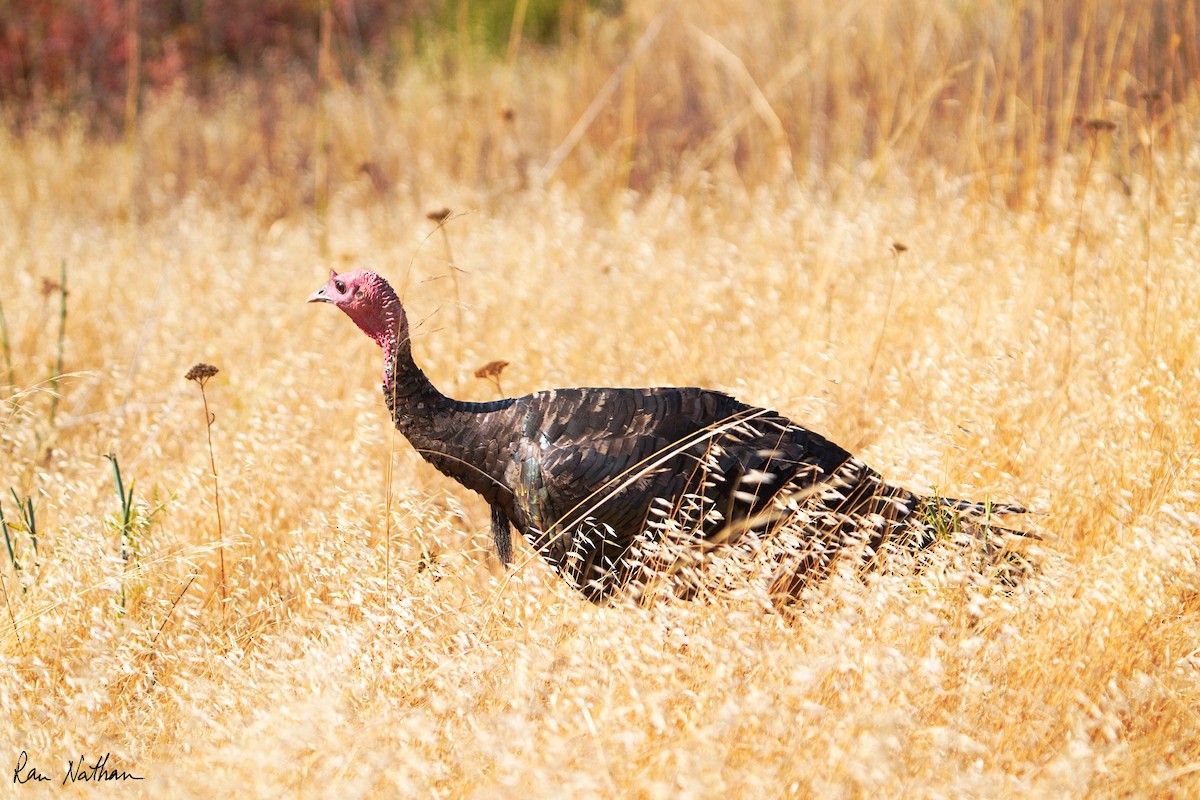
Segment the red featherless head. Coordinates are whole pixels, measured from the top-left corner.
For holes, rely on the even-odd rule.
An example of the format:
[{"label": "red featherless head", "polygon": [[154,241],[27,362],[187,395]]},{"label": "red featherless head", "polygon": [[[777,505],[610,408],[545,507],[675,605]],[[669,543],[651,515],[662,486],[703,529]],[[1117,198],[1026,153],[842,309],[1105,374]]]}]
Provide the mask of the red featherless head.
[{"label": "red featherless head", "polygon": [[395,342],[407,339],[407,322],[399,299],[387,281],[376,273],[365,270],[354,270],[339,274],[332,270],[328,282],[308,297],[308,302],[327,302],[333,304],[349,316],[366,334],[387,351],[391,352]]}]

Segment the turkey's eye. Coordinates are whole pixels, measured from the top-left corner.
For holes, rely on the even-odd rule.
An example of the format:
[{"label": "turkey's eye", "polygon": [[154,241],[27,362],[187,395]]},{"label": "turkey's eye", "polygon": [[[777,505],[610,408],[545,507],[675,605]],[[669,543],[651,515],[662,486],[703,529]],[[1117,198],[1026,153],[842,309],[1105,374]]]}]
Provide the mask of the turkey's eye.
[{"label": "turkey's eye", "polygon": [[341,281],[335,281],[334,285],[336,290],[340,294],[344,294],[346,287],[345,283]]}]

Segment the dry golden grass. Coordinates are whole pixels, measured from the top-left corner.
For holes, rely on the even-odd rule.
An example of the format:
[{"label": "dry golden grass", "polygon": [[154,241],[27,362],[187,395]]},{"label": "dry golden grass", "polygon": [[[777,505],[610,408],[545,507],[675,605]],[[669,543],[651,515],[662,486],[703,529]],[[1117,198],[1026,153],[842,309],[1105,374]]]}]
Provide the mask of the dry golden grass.
[{"label": "dry golden grass", "polygon": [[[237,88],[206,109],[179,93],[149,102],[133,145],[89,141],[72,122],[0,139],[0,280],[16,385],[0,385],[0,497],[24,570],[2,560],[0,765],[12,769],[20,752],[58,783],[68,760],[112,753],[110,764],[146,778],[122,790],[140,796],[937,796],[1197,795],[1200,791],[1200,316],[1196,94],[1173,99],[1164,127],[1130,106],[1114,132],[1076,128],[1032,178],[982,155],[991,139],[962,140],[956,170],[938,158],[948,141],[878,155],[854,170],[852,153],[821,155],[827,170],[789,180],[738,153],[773,132],[761,103],[726,148],[719,120],[735,120],[751,89],[728,78],[729,52],[768,57],[769,29],[744,40],[731,6],[711,2],[689,22],[713,41],[703,47],[672,27],[673,48],[697,47],[696,86],[710,80],[707,164],[681,162],[641,195],[619,142],[677,88],[665,80],[613,98],[612,149],[584,141],[546,185],[536,174],[619,60],[617,22],[594,30],[595,65],[577,49],[497,70],[466,69],[451,83],[431,69],[402,71],[394,84],[328,88],[321,109],[298,104],[287,91]],[[487,507],[427,467],[390,429],[379,389],[380,353],[338,313],[302,302],[332,267],[375,268],[403,287],[425,368],[445,391],[467,399],[492,399],[498,386],[473,372],[501,359],[506,393],[567,385],[705,384],[775,408],[857,450],[891,479],[915,489],[1022,502],[1043,511],[1037,575],[1009,594],[974,578],[952,559],[923,573],[833,577],[789,617],[725,598],[592,608],[534,560],[506,576],[490,554]],[[202,360],[222,370],[207,383],[222,512],[225,588],[201,394],[183,373]],[[123,560],[109,452],[135,487],[137,556]],[[65,258],[70,292],[57,422],[48,424],[59,312],[53,286]],[[814,84],[866,63],[873,39],[842,58],[825,50]],[[18,525],[8,487],[36,502],[38,558]],[[835,143],[855,135],[851,114],[820,135]],[[327,206],[317,207],[312,174],[329,175]],[[450,207],[442,237],[426,212]],[[389,525],[384,475],[395,458]],[[832,89],[855,98],[851,73]],[[926,90],[910,69],[910,98]],[[1014,180],[1029,192],[1009,206]],[[314,146],[328,125],[329,153]]]}]

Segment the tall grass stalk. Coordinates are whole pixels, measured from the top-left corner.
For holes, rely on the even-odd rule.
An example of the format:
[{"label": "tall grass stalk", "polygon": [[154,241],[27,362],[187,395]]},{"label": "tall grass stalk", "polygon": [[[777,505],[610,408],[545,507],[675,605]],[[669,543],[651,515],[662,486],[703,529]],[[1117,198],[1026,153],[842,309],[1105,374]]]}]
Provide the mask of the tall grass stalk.
[{"label": "tall grass stalk", "polygon": [[904,243],[894,242],[890,248],[893,259],[893,269],[884,308],[884,315],[872,354],[869,366],[864,397],[869,397],[877,364],[887,333],[894,296],[899,277],[901,255],[909,249]]},{"label": "tall grass stalk", "polygon": [[457,0],[455,19],[455,40],[460,97],[467,98],[471,96],[470,68],[471,64],[471,25],[470,0]]},{"label": "tall grass stalk", "polygon": [[[15,489],[9,489],[17,508],[21,526],[29,537],[33,553],[33,566],[35,573],[38,567],[38,547],[36,515],[32,497],[26,497],[25,501],[21,500]],[[0,503],[0,528],[3,532],[7,552],[19,581],[20,576],[23,566],[17,555],[9,524],[4,516],[2,503]],[[24,583],[20,583],[23,594],[27,589]],[[17,629],[14,617],[13,621],[14,633]],[[5,588],[6,602],[8,603],[7,592]],[[10,606],[10,617],[12,612]]]},{"label": "tall grass stalk", "polygon": [[68,309],[67,302],[67,263],[64,257],[60,262],[60,275],[57,288],[59,299],[58,329],[55,366],[49,380],[50,396],[49,422],[51,429],[55,425],[60,398],[59,383],[63,373],[65,340],[65,333]]},{"label": "tall grass stalk", "polygon": [[15,572],[19,573],[22,567],[19,559],[15,552],[9,527],[4,515],[2,502],[0,502],[0,530],[2,530],[8,555]]},{"label": "tall grass stalk", "polygon": [[180,601],[195,580],[196,574],[190,574],[187,581],[178,593],[173,600],[171,605],[150,642],[152,648],[160,637],[166,625],[173,615]]},{"label": "tall grass stalk", "polygon": [[137,146],[138,134],[138,111],[140,95],[141,53],[141,41],[139,29],[140,7],[140,0],[129,0],[126,9],[126,65],[123,132],[128,166],[126,177],[125,195],[128,218],[133,220],[137,212],[135,198],[138,182]]},{"label": "tall grass stalk", "polygon": [[[117,523],[120,541],[120,555],[124,569],[128,569],[131,560],[137,557],[137,544],[133,539],[133,524],[135,511],[133,502],[134,492],[134,482],[131,482],[127,492],[124,487],[117,456],[112,452],[105,455],[110,461],[113,472],[115,488],[121,508]],[[124,578],[121,584],[121,608],[123,612],[126,608],[126,594]]]},{"label": "tall grass stalk", "polygon": [[[392,512],[394,497],[394,488],[393,479],[397,429],[393,421],[389,419],[389,441],[385,472],[384,539],[385,544],[384,573],[383,587],[385,604],[390,598],[391,584],[391,544]],[[392,379],[391,398],[391,407],[395,409],[397,401],[397,381]]]},{"label": "tall grass stalk", "polygon": [[1115,129],[1114,123],[1103,119],[1094,118],[1084,121],[1083,126],[1089,141],[1088,155],[1084,168],[1078,193],[1078,205],[1073,234],[1069,247],[1067,268],[1069,279],[1069,287],[1067,318],[1068,333],[1065,360],[1060,382],[1065,385],[1069,378],[1073,363],[1073,357],[1075,326],[1075,308],[1076,304],[1078,248],[1082,237],[1085,210],[1092,169],[1102,136]]},{"label": "tall grass stalk", "polygon": [[1149,335],[1149,344],[1153,343],[1153,326],[1150,316],[1150,302],[1152,290],[1151,276],[1152,272],[1152,241],[1155,210],[1158,204],[1157,196],[1158,188],[1156,177],[1155,148],[1158,120],[1157,114],[1159,104],[1166,94],[1159,88],[1141,92],[1141,97],[1146,107],[1146,121],[1144,130],[1147,170],[1147,186],[1143,226],[1144,232],[1143,245],[1143,300],[1142,319],[1143,331]]},{"label": "tall grass stalk", "polygon": [[329,253],[328,209],[329,203],[332,144],[332,128],[329,109],[332,62],[331,50],[332,22],[331,0],[320,0],[320,19],[317,76],[318,108],[315,167],[313,171],[314,189],[314,203],[320,230],[320,245],[322,257],[327,257]]},{"label": "tall grass stalk", "polygon": [[[38,568],[38,532],[35,507],[32,496],[26,496],[23,502],[14,488],[9,490],[17,507],[21,523],[30,539],[33,553],[34,569]],[[7,525],[5,529],[6,541],[8,537]],[[10,547],[10,558],[12,552]]]},{"label": "tall grass stalk", "polygon": [[385,546],[384,571],[384,603],[390,598],[391,586],[391,534],[393,499],[393,480],[394,460],[396,448],[396,430],[394,425],[390,425],[389,442],[385,471],[384,539]]},{"label": "tall grass stalk", "polygon": [[[0,502],[0,529],[3,533],[7,552],[20,586],[20,577],[21,564],[15,552],[9,527],[3,512],[3,504]],[[5,604],[8,611],[14,634],[17,639],[19,646],[23,647],[18,626],[7,589],[7,582],[4,574],[0,571],[0,591],[3,591]],[[26,591],[25,585],[21,585],[22,594]]]},{"label": "tall grass stalk", "polygon": [[185,376],[187,380],[194,381],[199,387],[202,398],[208,452],[210,459],[210,472],[212,480],[215,510],[218,530],[218,547],[220,578],[219,588],[223,605],[227,598],[226,575],[224,555],[225,549],[219,480],[215,459],[215,450],[212,437],[212,428],[216,416],[209,410],[205,388],[207,381],[220,372],[216,367],[200,362],[191,368]]},{"label": "tall grass stalk", "polygon": [[509,69],[514,69],[521,45],[524,25],[528,8],[529,0],[516,0],[508,41],[506,58]]},{"label": "tall grass stalk", "polygon": [[4,356],[6,384],[11,390],[16,388],[9,331],[2,300],[0,300],[0,354]]},{"label": "tall grass stalk", "polygon": [[426,218],[436,223],[436,228],[440,233],[444,249],[444,260],[450,276],[454,295],[455,321],[456,325],[455,336],[455,361],[461,363],[463,356],[463,308],[461,296],[460,283],[458,275],[462,271],[455,263],[447,228],[447,222],[453,218],[451,209],[444,208],[426,213]]},{"label": "tall grass stalk", "polygon": [[4,596],[5,605],[9,615],[14,637],[15,637],[20,648],[24,649],[24,645],[22,641],[19,628],[7,589],[7,581],[3,573],[0,571],[0,591]]}]

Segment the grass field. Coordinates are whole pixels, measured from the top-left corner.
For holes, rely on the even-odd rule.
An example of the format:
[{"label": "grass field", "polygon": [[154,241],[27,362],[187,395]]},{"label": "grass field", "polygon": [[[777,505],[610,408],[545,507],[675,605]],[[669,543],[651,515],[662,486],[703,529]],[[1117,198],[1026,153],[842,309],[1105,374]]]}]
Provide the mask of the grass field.
[{"label": "grass field", "polygon": [[[237,82],[204,102],[180,89],[147,98],[136,129],[120,142],[95,138],[71,117],[0,135],[0,334],[0,501],[13,549],[1,556],[0,782],[17,797],[57,792],[69,760],[100,758],[145,780],[75,792],[151,796],[449,797],[1186,796],[1200,795],[1200,144],[1196,77],[1170,75],[1164,98],[1134,80],[1146,21],[1093,8],[1084,47],[1048,35],[1019,60],[1003,26],[1005,7],[808,5],[801,20],[782,3],[752,21],[734,3],[632,4],[623,19],[595,19],[574,46],[487,63],[451,53],[354,86],[326,75],[311,97],[286,80],[268,88]],[[924,572],[834,576],[787,615],[732,597],[591,607],[519,546],[519,568],[506,574],[491,554],[487,507],[427,466],[390,427],[379,387],[380,352],[339,313],[303,302],[332,268],[374,268],[403,289],[421,364],[448,395],[491,400],[499,387],[472,373],[499,358],[505,395],[569,385],[705,385],[775,408],[861,454],[895,483],[961,497],[1019,502],[1037,510],[1036,574],[1011,592],[976,578],[953,558]],[[54,784],[13,786],[21,753]],[[183,376],[198,361],[220,368],[203,389]],[[972,35],[992,49],[958,62]],[[571,133],[599,96],[592,125]],[[452,210],[440,232],[427,212]],[[649,46],[620,71],[642,35]]]}]

